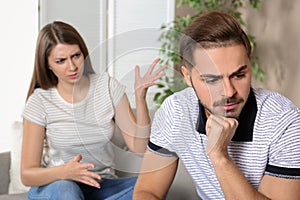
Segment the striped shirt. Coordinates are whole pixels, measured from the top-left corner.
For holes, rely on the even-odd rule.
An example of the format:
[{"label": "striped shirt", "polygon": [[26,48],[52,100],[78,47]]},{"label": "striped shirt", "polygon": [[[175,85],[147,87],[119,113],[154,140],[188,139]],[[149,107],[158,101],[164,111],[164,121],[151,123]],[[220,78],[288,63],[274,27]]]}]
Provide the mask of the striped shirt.
[{"label": "striped shirt", "polygon": [[114,165],[113,161],[114,157],[111,140],[114,128],[114,122],[113,120],[115,107],[125,93],[125,87],[114,79],[109,77],[108,73],[97,74],[89,75],[90,85],[89,91],[84,100],[74,104],[66,102],[59,94],[56,88],[45,90],[39,88],[35,90],[27,102],[22,115],[23,118],[42,126],[46,128],[46,140],[48,148],[44,152],[42,163],[45,167],[60,165],[67,162],[78,154],[82,154],[83,159],[82,162],[87,162],[94,163],[96,167],[95,171],[105,176],[115,176],[113,170]]},{"label": "striped shirt", "polygon": [[[264,174],[279,177],[300,179],[300,110],[288,99],[277,93],[261,89],[252,89],[248,99],[239,117],[239,125],[231,142],[228,147],[229,154],[231,158],[253,187],[257,189]],[[205,131],[206,118],[203,108],[199,102],[193,88],[187,88],[182,91],[178,92],[166,99],[160,108],[156,113],[153,121],[148,149],[153,152],[162,156],[176,156],[181,159],[195,183],[198,194],[202,199],[225,199],[211,162],[205,151],[207,141],[207,137]]]}]

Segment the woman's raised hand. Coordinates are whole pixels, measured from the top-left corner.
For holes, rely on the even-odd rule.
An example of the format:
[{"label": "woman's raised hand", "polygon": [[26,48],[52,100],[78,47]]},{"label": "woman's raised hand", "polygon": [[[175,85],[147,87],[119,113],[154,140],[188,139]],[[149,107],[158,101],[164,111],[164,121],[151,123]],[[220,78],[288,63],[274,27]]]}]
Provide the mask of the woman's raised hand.
[{"label": "woman's raised hand", "polygon": [[165,72],[163,70],[168,66],[166,65],[160,66],[159,68],[154,71],[155,66],[159,63],[160,59],[161,58],[156,58],[152,63],[143,77],[141,77],[140,72],[140,67],[137,65],[135,69],[135,89],[136,97],[139,98],[144,98],[146,97],[147,89],[152,86],[157,84],[156,81],[165,75]]}]

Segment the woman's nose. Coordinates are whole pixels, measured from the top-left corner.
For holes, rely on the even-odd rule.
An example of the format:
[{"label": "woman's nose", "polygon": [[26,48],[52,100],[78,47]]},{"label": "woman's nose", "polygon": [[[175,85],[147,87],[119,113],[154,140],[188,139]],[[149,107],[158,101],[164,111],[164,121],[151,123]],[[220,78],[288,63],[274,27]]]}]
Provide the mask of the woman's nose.
[{"label": "woman's nose", "polygon": [[71,60],[69,62],[69,67],[70,71],[75,71],[77,68],[76,64]]}]

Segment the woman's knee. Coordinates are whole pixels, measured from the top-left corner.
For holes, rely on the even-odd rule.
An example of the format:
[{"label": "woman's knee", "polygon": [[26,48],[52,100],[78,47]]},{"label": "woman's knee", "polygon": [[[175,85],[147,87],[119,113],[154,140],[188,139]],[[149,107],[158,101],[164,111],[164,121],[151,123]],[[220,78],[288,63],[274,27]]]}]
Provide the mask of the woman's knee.
[{"label": "woman's knee", "polygon": [[56,186],[56,190],[55,190],[53,195],[57,196],[58,198],[56,199],[84,199],[83,194],[80,188],[74,181],[66,180],[62,180],[60,181],[55,181],[57,182]]},{"label": "woman's knee", "polygon": [[82,192],[80,188],[77,184],[76,182],[68,180],[59,180],[61,181],[56,181],[47,185],[39,187],[31,188],[30,193],[29,191],[28,198],[31,199],[47,199],[51,200],[58,199],[74,199],[79,200],[84,199],[83,193]]}]

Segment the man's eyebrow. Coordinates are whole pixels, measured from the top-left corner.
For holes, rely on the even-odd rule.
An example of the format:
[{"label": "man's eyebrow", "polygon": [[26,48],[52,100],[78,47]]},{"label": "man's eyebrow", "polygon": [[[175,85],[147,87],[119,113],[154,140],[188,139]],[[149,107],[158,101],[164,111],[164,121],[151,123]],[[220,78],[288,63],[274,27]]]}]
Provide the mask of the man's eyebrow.
[{"label": "man's eyebrow", "polygon": [[234,76],[238,74],[242,71],[246,69],[247,69],[248,66],[246,65],[241,66],[238,70],[237,70],[230,75],[229,77]]},{"label": "man's eyebrow", "polygon": [[219,79],[223,77],[222,75],[218,75],[208,74],[201,74],[200,77],[202,78],[206,78]]},{"label": "man's eyebrow", "polygon": [[[222,75],[205,74],[200,74],[200,77],[203,78],[208,78],[219,79],[223,77]],[[237,70],[230,75],[228,76],[235,76],[235,75],[240,73],[242,71],[246,69],[247,69],[248,66],[246,65],[241,66],[238,70]]]}]

